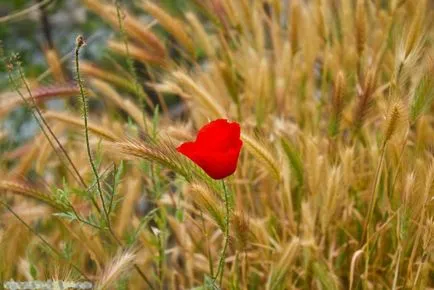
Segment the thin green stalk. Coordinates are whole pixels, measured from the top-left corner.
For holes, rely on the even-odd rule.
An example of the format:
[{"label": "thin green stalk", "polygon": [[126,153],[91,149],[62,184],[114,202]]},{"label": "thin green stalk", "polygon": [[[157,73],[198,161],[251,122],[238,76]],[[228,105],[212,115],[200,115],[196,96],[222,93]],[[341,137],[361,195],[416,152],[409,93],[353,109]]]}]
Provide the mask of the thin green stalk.
[{"label": "thin green stalk", "polygon": [[[21,92],[17,83],[13,79],[10,73],[8,74],[10,82],[11,82],[15,89],[15,90],[21,98],[25,104],[30,110],[33,116],[53,149],[59,157],[60,161],[62,159],[57,149],[54,145],[52,141],[48,136],[51,135],[71,166],[75,174],[72,175],[79,179],[78,180],[82,185],[85,189],[87,186],[80,174],[77,168],[71,159],[69,155],[54,133],[42,114],[38,107],[35,99],[26,80],[20,64],[18,62],[18,72],[22,81],[24,84],[31,100],[32,104],[31,105]],[[68,170],[70,170],[68,166]]]},{"label": "thin green stalk", "polygon": [[113,204],[113,200],[115,193],[115,192],[117,185],[116,174],[117,176],[117,169],[116,164],[113,164],[114,168],[114,177],[112,189],[110,196],[109,204],[108,208],[109,212],[109,216],[112,210]]},{"label": "thin green stalk", "polygon": [[369,239],[369,226],[371,222],[372,217],[376,202],[377,197],[376,190],[379,179],[379,177],[384,159],[385,151],[386,146],[387,142],[384,142],[382,147],[381,150],[380,160],[375,173],[374,182],[371,191],[371,198],[369,204],[366,222],[365,223],[363,229],[362,240],[360,241],[368,241]]},{"label": "thin green stalk", "polygon": [[79,61],[79,52],[81,47],[85,44],[84,40],[82,36],[78,36],[77,38],[75,52],[75,60],[77,79],[78,84],[80,92],[81,99],[83,106],[83,114],[85,133],[85,140],[87,151],[88,156],[91,167],[96,179],[97,188],[101,201],[103,207],[104,213],[106,217],[108,226],[110,222],[109,215],[105,204],[102,190],[99,175],[94,161],[92,156],[89,139],[88,120],[88,105],[84,90],[83,85],[80,74]]},{"label": "thin green stalk", "polygon": [[[92,156],[89,139],[88,120],[88,108],[87,99],[84,90],[80,74],[79,61],[79,52],[81,47],[85,44],[84,40],[82,36],[78,36],[76,41],[75,58],[76,69],[77,77],[77,81],[79,86],[81,99],[83,104],[83,113],[85,133],[85,137],[87,152],[90,164],[96,179],[97,188],[101,201],[106,219],[108,231],[112,236],[118,245],[123,248],[124,247],[121,241],[117,237],[114,232],[111,226],[110,221],[109,215],[104,199],[100,180],[98,172],[94,161]],[[151,283],[140,269],[135,263],[134,267],[139,274],[145,281],[152,290],[153,288]]]},{"label": "thin green stalk", "polygon": [[[116,0],[115,5],[116,3],[116,8],[119,27],[125,46],[127,57],[127,62],[129,70],[133,77],[133,82],[136,94],[140,97],[143,112],[145,112],[144,108],[145,108],[146,97],[143,89],[139,86],[138,79],[136,71],[134,67],[134,63],[130,55],[127,37],[124,30],[122,18],[121,13],[120,0]],[[150,282],[144,274],[136,264],[134,266],[137,271],[151,289],[155,289]],[[148,130],[146,118],[143,118],[144,126],[145,131],[148,132]]]},{"label": "thin green stalk", "polygon": [[[41,112],[38,107],[35,99],[26,80],[19,62],[17,65],[20,78],[24,84],[31,100],[32,104],[31,105],[21,92],[19,86],[15,81],[10,73],[8,73],[9,80],[14,87],[16,91],[30,111],[50,145],[58,157],[62,162],[62,158],[50,137],[51,136],[55,141],[58,146],[66,158],[73,169],[73,171],[66,165],[67,170],[71,172],[72,176],[76,177],[79,182],[84,188],[88,188],[84,180],[81,176],[77,168],[71,159],[69,155],[54,133]],[[95,200],[91,196],[91,200],[98,210],[100,210]],[[77,214],[71,203],[70,207],[76,215],[79,220],[81,219]],[[76,175],[73,174],[74,171]]]},{"label": "thin green stalk", "polygon": [[371,198],[369,204],[366,222],[365,222],[361,239],[362,245],[366,241],[365,248],[366,246],[365,259],[365,279],[367,279],[369,266],[370,254],[369,247],[370,235],[370,231],[369,229],[374,210],[376,202],[377,196],[377,186],[382,166],[384,159],[386,144],[387,146],[387,141],[385,141],[382,146],[381,151],[380,160],[378,165],[376,171],[374,178],[374,181],[371,192]]},{"label": "thin green stalk", "polygon": [[[142,109],[145,113],[145,108],[146,98],[145,94],[143,90],[139,84],[136,70],[134,66],[134,62],[130,55],[128,41],[128,39],[124,30],[122,17],[121,14],[120,0],[116,0],[115,5],[116,3],[116,8],[119,27],[120,32],[125,46],[126,54],[126,58],[129,72],[133,77],[133,83],[136,95],[140,97]],[[148,133],[148,130],[146,118],[143,118],[145,132]],[[154,109],[153,107],[150,109]]]},{"label": "thin green stalk", "polygon": [[224,270],[224,266],[229,239],[229,219],[230,211],[229,204],[228,193],[224,180],[222,180],[222,182],[224,193],[224,201],[226,210],[225,217],[225,228],[224,237],[225,239],[223,249],[221,253],[218,267],[217,272],[214,278],[214,281],[216,281],[220,274],[220,285],[222,282]]},{"label": "thin green stalk", "polygon": [[4,202],[0,200],[0,203],[10,212],[31,232],[35,235],[52,251],[58,256],[62,259],[69,263],[81,276],[90,281],[90,278],[85,274],[74,264],[67,259],[59,252],[28,224],[23,220],[21,218],[9,205]]}]

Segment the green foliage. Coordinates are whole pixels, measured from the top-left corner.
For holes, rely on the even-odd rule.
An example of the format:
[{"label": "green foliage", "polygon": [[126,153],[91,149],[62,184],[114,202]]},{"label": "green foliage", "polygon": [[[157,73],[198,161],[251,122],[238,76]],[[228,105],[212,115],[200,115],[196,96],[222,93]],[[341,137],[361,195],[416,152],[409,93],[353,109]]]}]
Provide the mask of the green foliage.
[{"label": "green foliage", "polygon": [[428,110],[432,103],[434,99],[434,81],[432,75],[427,74],[422,77],[418,83],[415,90],[410,107],[410,114],[411,122],[414,123],[419,118],[421,114]]},{"label": "green foliage", "polygon": [[281,141],[282,146],[290,164],[290,166],[297,181],[299,186],[302,186],[304,181],[304,172],[302,160],[300,155],[296,150],[291,143],[282,138]]}]

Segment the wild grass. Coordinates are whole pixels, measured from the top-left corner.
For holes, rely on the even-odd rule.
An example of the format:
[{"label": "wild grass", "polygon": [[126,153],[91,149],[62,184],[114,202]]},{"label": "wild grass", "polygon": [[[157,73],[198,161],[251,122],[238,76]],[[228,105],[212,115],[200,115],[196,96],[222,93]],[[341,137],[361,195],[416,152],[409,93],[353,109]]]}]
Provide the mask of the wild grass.
[{"label": "wild grass", "polygon": [[[52,79],[50,85],[26,77],[17,57],[1,56],[10,76],[11,87],[0,95],[0,118],[5,121],[16,108],[27,105],[41,129],[31,138],[0,154],[0,280],[90,280],[99,289],[427,289],[434,288],[434,161],[433,152],[434,46],[433,7],[430,1],[256,0],[225,0],[189,1],[189,10],[175,17],[156,1],[136,1],[136,8],[149,22],[130,12],[117,1],[83,0],[83,4],[118,31],[106,45],[119,63],[91,63],[78,53],[87,49],[79,39],[74,60],[64,64],[55,51],[46,56]],[[174,149],[181,142],[194,139],[198,127],[215,118],[227,118],[240,123],[244,145],[235,174],[226,179],[226,188],[210,178],[198,167]],[[65,99],[65,109],[55,111],[44,106],[52,98]],[[181,118],[166,101],[176,95],[183,110]],[[0,126],[0,143],[17,133]],[[79,77],[65,82],[69,74]]]}]

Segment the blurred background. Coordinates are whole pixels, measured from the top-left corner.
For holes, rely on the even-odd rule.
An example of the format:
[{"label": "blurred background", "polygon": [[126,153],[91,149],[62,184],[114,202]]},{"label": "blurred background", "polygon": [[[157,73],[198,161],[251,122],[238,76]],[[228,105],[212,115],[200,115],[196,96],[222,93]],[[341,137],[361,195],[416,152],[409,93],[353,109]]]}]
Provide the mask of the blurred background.
[{"label": "blurred background", "polygon": [[[20,54],[21,61],[25,64],[26,75],[30,78],[40,76],[47,68],[44,56],[44,47],[54,46],[62,57],[73,51],[75,38],[79,34],[84,35],[88,42],[93,43],[83,52],[87,59],[97,60],[103,58],[105,51],[105,40],[111,36],[113,30],[97,16],[90,12],[77,0],[0,0],[0,38],[4,51],[8,53],[14,52]],[[162,0],[158,2],[173,14],[181,13],[188,5],[186,0]],[[144,18],[148,17],[130,1],[121,1],[122,6],[134,12]],[[7,86],[8,82],[4,67],[2,67],[0,79],[0,90]]]},{"label": "blurred background", "polygon": [[[29,81],[48,86],[60,80],[53,80],[48,72],[47,55],[48,51],[55,51],[62,64],[66,69],[64,78],[66,82],[70,82],[74,79],[73,66],[73,52],[76,36],[83,35],[89,45],[82,52],[83,59],[98,63],[111,63],[115,61],[121,63],[126,61],[111,53],[106,47],[107,40],[120,35],[98,16],[86,9],[80,0],[0,0],[0,41],[3,52],[3,57],[7,58],[18,53],[25,76]],[[0,143],[0,151],[13,148],[32,137],[39,128],[25,107],[20,107],[9,113],[7,117],[0,122],[0,131],[13,132],[8,139]],[[158,3],[174,15],[181,13],[187,9],[192,9],[191,1],[181,0],[162,0]],[[153,20],[131,1],[118,1],[123,8],[132,12],[147,24]],[[0,93],[6,94],[12,90],[5,65],[1,61],[0,68]],[[65,100],[59,99],[46,102],[48,108],[62,108]],[[135,62],[137,72],[142,76],[146,73],[144,67]],[[164,31],[157,31],[163,39],[168,37]]]}]

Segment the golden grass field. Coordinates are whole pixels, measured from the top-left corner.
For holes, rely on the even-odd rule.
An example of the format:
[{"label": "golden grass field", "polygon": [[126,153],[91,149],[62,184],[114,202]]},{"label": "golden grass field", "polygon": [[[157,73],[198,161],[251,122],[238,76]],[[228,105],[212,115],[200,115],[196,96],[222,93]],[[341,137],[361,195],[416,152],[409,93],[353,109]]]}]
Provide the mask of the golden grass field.
[{"label": "golden grass field", "polygon": [[[135,0],[135,12],[129,11],[120,1],[82,0],[82,5],[109,24],[115,32],[105,47],[117,58],[97,63],[87,60],[83,53],[93,44],[76,35],[76,47],[66,59],[53,48],[45,50],[49,83],[26,77],[16,51],[2,53],[3,64],[8,71],[10,86],[0,94],[0,120],[18,108],[26,105],[40,128],[27,142],[0,153],[0,282],[39,280],[91,281],[99,289],[434,289],[434,35],[432,2],[425,0],[289,0],[188,0],[194,9],[176,17],[162,8],[157,1]],[[195,139],[198,128],[219,117],[240,123],[243,146],[235,174],[225,179],[229,197],[229,215],[225,209],[223,185],[205,174],[199,167],[174,149],[182,142]],[[63,110],[48,109],[46,101],[61,98],[66,103]],[[175,114],[165,100],[178,97],[181,114]],[[0,126],[0,143],[15,133]],[[146,80],[136,71],[137,63],[149,74]],[[224,263],[221,278],[216,275],[220,258]],[[226,254],[221,256],[227,232],[229,239]],[[138,14],[150,16],[145,21]]]}]

